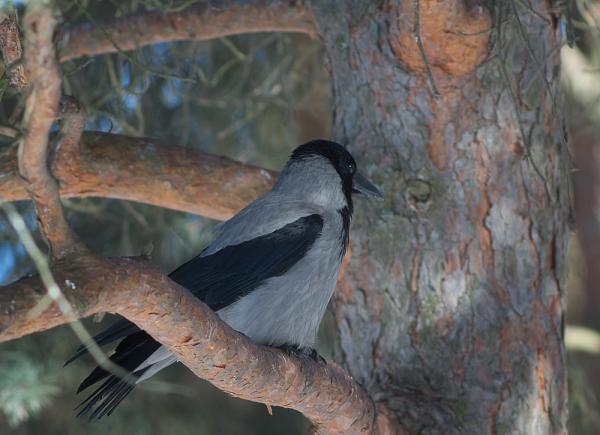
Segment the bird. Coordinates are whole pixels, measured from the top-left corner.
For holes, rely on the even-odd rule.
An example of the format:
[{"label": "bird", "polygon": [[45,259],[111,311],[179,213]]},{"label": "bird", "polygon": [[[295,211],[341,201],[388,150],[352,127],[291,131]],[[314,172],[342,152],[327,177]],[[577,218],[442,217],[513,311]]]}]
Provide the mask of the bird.
[{"label": "bird", "polygon": [[[340,144],[332,141],[320,139],[302,144],[294,150],[271,190],[248,205],[230,219],[216,227],[213,242],[196,256],[170,273],[169,278],[185,288],[210,307],[226,323],[258,344],[277,347],[300,356],[321,360],[314,348],[320,323],[334,290],[342,260],[348,246],[350,226],[353,210],[353,193],[382,199],[382,191],[357,170],[356,162],[348,150]],[[94,421],[109,415],[137,385],[177,361],[177,357],[148,334],[126,319],[121,319],[91,339],[100,347],[120,340],[109,359],[129,374],[124,378],[98,365],[79,385],[77,393],[103,381],[76,409],[78,417],[85,416]],[[89,344],[84,343],[78,347],[73,355],[65,362],[65,366],[87,353]]]}]

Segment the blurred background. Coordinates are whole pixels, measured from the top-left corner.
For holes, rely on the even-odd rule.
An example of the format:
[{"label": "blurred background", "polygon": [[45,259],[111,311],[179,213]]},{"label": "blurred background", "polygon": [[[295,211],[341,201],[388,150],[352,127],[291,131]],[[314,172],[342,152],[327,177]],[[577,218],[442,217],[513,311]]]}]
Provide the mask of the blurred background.
[{"label": "blurred background", "polygon": [[[87,129],[153,138],[161,142],[195,148],[279,171],[294,146],[313,138],[330,136],[331,100],[329,81],[321,44],[305,36],[286,34],[254,34],[208,41],[159,44],[131,52],[80,59],[62,64],[65,93],[79,98],[89,113]],[[0,434],[135,434],[198,433],[290,434],[306,432],[307,422],[296,412],[276,408],[270,417],[265,406],[231,398],[178,366],[171,366],[136,390],[111,417],[96,425],[73,417],[72,409],[86,396],[74,397],[75,389],[95,364],[89,358],[63,369],[62,364],[79,342],[69,327],[64,327],[0,345]],[[562,3],[565,13],[561,24],[563,84],[568,135],[574,163],[573,181],[576,213],[569,252],[567,334],[570,393],[570,431],[574,434],[600,434],[600,379],[597,375],[600,359],[600,264],[596,264],[600,254],[600,1],[582,0]],[[202,217],[126,201],[104,199],[64,200],[70,224],[92,249],[104,255],[139,255],[149,242],[154,243],[153,260],[167,272],[199,252],[210,240],[210,228],[216,223]],[[179,10],[197,2],[193,0],[108,0],[57,1],[63,24],[94,20],[101,21],[140,10]],[[36,270],[4,215],[0,213],[0,286]],[[2,77],[0,84],[0,125],[10,125],[23,102]],[[16,205],[41,245],[32,207],[24,201]],[[83,321],[91,333],[99,330],[113,319],[108,316]],[[11,138],[0,136],[0,150],[13,144]],[[0,2],[5,9],[11,2]],[[24,2],[15,2],[21,10]]]}]

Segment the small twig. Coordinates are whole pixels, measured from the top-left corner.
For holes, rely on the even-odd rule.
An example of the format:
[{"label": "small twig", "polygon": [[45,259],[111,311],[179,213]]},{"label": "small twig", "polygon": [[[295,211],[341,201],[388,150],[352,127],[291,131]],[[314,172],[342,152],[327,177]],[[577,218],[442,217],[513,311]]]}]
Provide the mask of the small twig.
[{"label": "small twig", "polygon": [[48,135],[56,117],[61,88],[61,82],[53,42],[53,36],[56,23],[51,9],[33,3],[28,9],[24,17],[25,37],[25,57],[26,73],[32,88],[26,102],[23,124],[25,133],[18,147],[18,162],[19,172],[26,182],[26,188],[35,205],[37,215],[43,235],[48,243],[53,258],[59,259],[81,246],[67,224],[59,197],[57,182],[49,172],[47,163],[48,151]]},{"label": "small twig", "polygon": [[273,416],[273,412],[272,408],[270,404],[265,404],[265,405],[267,409],[268,414],[271,416]]},{"label": "small twig", "polygon": [[246,116],[233,122],[222,130],[216,135],[217,140],[221,141],[237,131],[258,117],[266,110],[267,106],[264,104],[258,103],[254,111],[247,111]]},{"label": "small twig", "polygon": [[413,36],[418,47],[425,68],[425,72],[427,76],[433,96],[437,99],[441,97],[435,82],[422,41],[420,34],[420,0],[414,0],[414,9],[415,7],[414,15]]},{"label": "small twig", "polygon": [[19,130],[13,127],[9,126],[0,126],[0,135],[1,135],[12,138],[16,138],[19,134]]}]

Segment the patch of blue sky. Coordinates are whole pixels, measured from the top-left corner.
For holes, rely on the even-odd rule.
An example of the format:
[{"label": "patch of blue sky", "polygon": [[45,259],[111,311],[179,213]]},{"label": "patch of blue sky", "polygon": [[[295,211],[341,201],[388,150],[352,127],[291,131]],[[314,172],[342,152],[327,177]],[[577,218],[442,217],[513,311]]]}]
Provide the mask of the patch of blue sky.
[{"label": "patch of blue sky", "polygon": [[267,60],[267,52],[265,49],[261,49],[257,51],[255,55],[255,61],[258,62],[263,62]]},{"label": "patch of blue sky", "polygon": [[31,203],[28,203],[26,207],[26,208],[21,210],[21,215],[26,224],[28,229],[32,231],[36,230],[37,226],[37,222],[35,212],[33,207]]},{"label": "patch of blue sky", "polygon": [[165,106],[170,109],[173,109],[181,105],[182,100],[181,95],[182,84],[180,80],[174,79],[164,83],[161,88],[161,98]]},{"label": "patch of blue sky", "polygon": [[11,244],[9,243],[2,243],[0,246],[0,284],[5,284],[9,278],[12,274],[16,263],[15,252]]},{"label": "patch of blue sky", "polygon": [[101,115],[93,119],[89,119],[86,123],[86,130],[95,130],[107,133],[114,131],[114,124],[111,119],[105,116]]},{"label": "patch of blue sky", "polygon": [[154,61],[157,61],[164,56],[169,54],[170,48],[172,44],[173,43],[167,42],[161,42],[163,43],[158,43],[148,47],[149,50],[153,52],[153,54],[150,58]]},{"label": "patch of blue sky", "polygon": [[130,67],[129,62],[125,61],[121,64],[120,73],[120,83],[122,88],[125,88],[131,84],[131,71]]},{"label": "patch of blue sky", "polygon": [[22,6],[26,4],[27,2],[27,0],[0,0],[0,7],[4,7],[4,6],[12,4],[15,6]]},{"label": "patch of blue sky", "polygon": [[118,134],[123,133],[123,129],[118,122],[109,116],[102,115],[98,117],[98,124],[100,131],[113,133]]},{"label": "patch of blue sky", "polygon": [[208,60],[207,56],[205,52],[201,50],[197,50],[195,53],[196,55],[194,59],[193,60],[197,65],[205,67],[208,66]]},{"label": "patch of blue sky", "polygon": [[129,93],[124,93],[121,98],[122,103],[125,108],[130,111],[132,111],[136,108],[139,103],[139,97],[136,95]]}]

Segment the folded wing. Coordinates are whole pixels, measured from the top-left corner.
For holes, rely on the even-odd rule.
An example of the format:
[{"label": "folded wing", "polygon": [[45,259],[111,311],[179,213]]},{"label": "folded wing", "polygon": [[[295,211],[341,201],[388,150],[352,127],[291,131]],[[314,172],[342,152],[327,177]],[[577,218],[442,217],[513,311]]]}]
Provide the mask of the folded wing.
[{"label": "folded wing", "polygon": [[[179,267],[169,275],[172,280],[186,288],[217,312],[247,295],[271,277],[281,276],[303,258],[319,236],[323,226],[323,218],[318,214],[311,214],[300,218],[270,233],[233,245],[227,246],[209,255],[201,254]],[[81,404],[79,415],[90,415],[90,419],[98,419],[105,415],[109,415],[132,389],[137,381],[148,377],[166,366],[164,359],[153,357],[164,354],[159,343],[132,323],[123,318],[93,338],[98,345],[104,345],[123,338],[109,359],[132,374],[126,379],[122,379],[110,373],[101,367],[96,367],[80,386],[78,392],[104,379],[104,383]],[[84,343],[64,365],[87,353],[87,347]],[[171,357],[167,352],[165,358]]]}]

